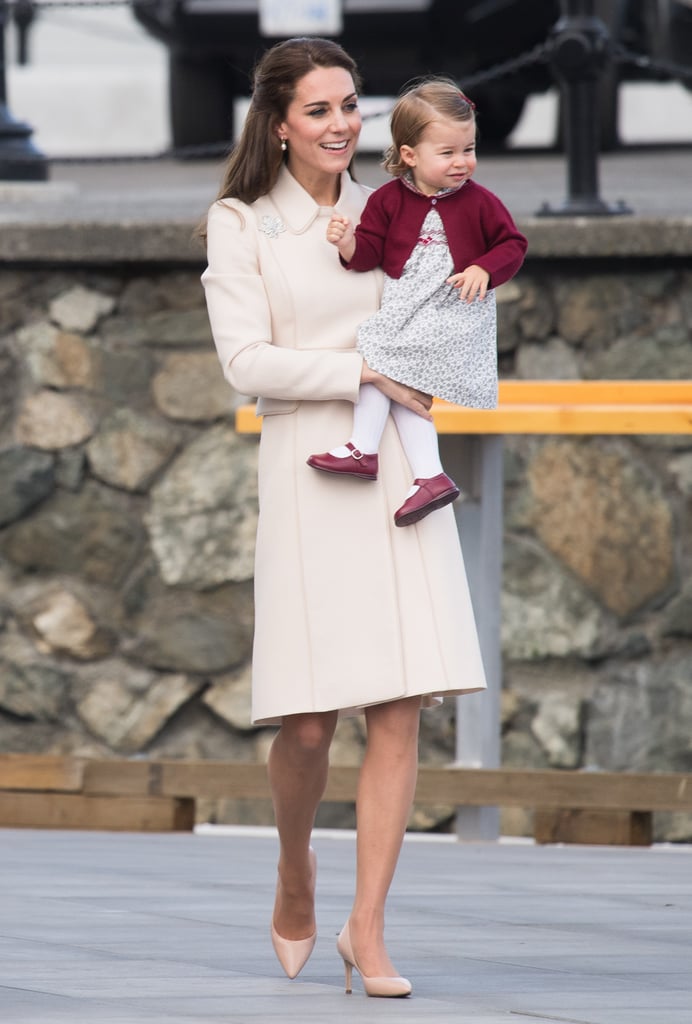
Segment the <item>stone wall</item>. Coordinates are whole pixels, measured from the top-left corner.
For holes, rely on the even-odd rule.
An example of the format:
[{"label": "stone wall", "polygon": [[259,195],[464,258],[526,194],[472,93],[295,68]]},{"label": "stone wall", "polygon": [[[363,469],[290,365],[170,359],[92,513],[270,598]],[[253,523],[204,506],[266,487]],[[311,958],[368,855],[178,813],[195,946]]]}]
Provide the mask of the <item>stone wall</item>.
[{"label": "stone wall", "polygon": [[[108,262],[103,255],[98,266],[5,263],[0,269],[0,750],[113,756],[264,759],[273,731],[252,728],[249,719],[253,539],[256,521],[256,438],[236,435],[233,410],[244,400],[225,385],[212,347],[199,280],[201,266]],[[506,440],[505,562],[503,596],[503,762],[514,766],[692,772],[692,435],[630,438],[512,437]],[[692,274],[681,259],[550,259],[539,253],[499,295],[501,373],[522,378],[692,378]],[[454,700],[423,717],[422,757],[442,764],[454,759]],[[268,807],[225,802],[202,806],[201,815],[213,820],[268,821]],[[333,762],[355,763],[363,750],[362,724],[357,718],[339,725]],[[692,840],[690,817],[666,815],[657,820],[658,837]],[[415,827],[444,827],[450,808],[418,808]],[[321,811],[320,824],[353,824],[352,807],[330,806]],[[505,813],[504,830],[522,832],[529,827],[524,814]]]}]

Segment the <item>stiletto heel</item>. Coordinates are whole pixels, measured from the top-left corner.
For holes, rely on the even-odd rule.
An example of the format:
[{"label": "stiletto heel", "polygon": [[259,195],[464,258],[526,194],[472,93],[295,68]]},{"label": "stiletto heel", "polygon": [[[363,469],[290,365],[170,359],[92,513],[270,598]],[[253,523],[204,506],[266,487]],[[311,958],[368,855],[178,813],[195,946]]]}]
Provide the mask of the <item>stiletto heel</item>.
[{"label": "stiletto heel", "polygon": [[[317,934],[316,929],[307,939],[291,940],[281,937],[276,929],[272,917],[271,928],[271,940],[277,958],[287,976],[291,979],[295,978],[300,972],[309,958],[315,946]],[[316,869],[314,850],[310,849],[310,854],[313,866],[313,873]]]},{"label": "stiletto heel", "polygon": [[345,978],[345,994],[352,994],[352,965],[347,961],[349,960],[344,960]]},{"label": "stiletto heel", "polygon": [[366,994],[375,997],[405,997],[411,995],[412,987],[411,982],[402,977],[368,977],[364,975],[355,958],[352,947],[350,936],[349,922],[347,920],[337,940],[337,950],[344,961],[346,981],[346,993],[350,994],[352,990],[351,984],[353,967],[357,970],[361,977]]}]

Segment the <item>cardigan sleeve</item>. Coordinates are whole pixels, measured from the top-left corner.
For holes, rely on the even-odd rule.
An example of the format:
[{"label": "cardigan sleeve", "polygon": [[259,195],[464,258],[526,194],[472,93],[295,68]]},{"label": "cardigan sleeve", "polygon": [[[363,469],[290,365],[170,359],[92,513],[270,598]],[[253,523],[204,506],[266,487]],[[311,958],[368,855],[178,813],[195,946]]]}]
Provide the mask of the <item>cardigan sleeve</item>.
[{"label": "cardigan sleeve", "polygon": [[377,190],[370,195],[362,213],[360,221],[355,230],[355,240],[356,246],[354,254],[351,260],[347,262],[342,260],[343,265],[349,270],[366,271],[382,266],[385,245],[389,228],[390,219],[385,207],[381,190]]},{"label": "cardigan sleeve", "polygon": [[481,227],[485,240],[486,250],[484,254],[472,261],[489,273],[491,286],[496,287],[511,279],[522,266],[528,243],[526,237],[517,228],[510,213],[498,197],[487,191],[480,206]]},{"label": "cardigan sleeve", "polygon": [[256,397],[293,401],[342,399],[357,402],[363,358],[356,351],[300,350],[273,345],[271,308],[261,271],[253,211],[245,204],[228,200],[215,203],[210,209],[207,222],[207,264],[202,280],[213,338],[225,377],[239,393]]}]

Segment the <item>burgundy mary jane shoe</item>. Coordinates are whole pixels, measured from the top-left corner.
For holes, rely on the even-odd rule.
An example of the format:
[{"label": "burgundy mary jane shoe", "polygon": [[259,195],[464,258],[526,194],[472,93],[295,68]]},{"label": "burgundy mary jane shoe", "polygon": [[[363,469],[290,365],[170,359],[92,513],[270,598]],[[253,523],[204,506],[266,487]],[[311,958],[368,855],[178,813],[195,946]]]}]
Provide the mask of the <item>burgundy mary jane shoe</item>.
[{"label": "burgundy mary jane shoe", "polygon": [[351,455],[340,458],[327,453],[312,455],[307,459],[307,464],[316,469],[329,473],[353,476],[365,480],[376,480],[378,472],[378,454],[365,454],[356,449],[352,443],[348,442],[346,446],[350,451]]},{"label": "burgundy mary jane shoe", "polygon": [[395,526],[402,527],[411,525],[421,520],[433,511],[443,507],[452,502],[460,495],[460,491],[452,479],[448,477],[444,472],[432,478],[416,478],[413,483],[418,486],[418,490],[410,497],[404,503],[394,514]]}]

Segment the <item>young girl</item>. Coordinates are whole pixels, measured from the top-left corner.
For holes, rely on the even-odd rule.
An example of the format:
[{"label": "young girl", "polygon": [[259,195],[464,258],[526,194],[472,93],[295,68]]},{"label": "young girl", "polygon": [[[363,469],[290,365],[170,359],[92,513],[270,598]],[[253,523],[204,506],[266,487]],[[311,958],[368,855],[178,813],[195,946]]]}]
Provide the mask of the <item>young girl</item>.
[{"label": "young girl", "polygon": [[[349,219],[334,213],[327,229],[327,239],[337,247],[346,269],[365,271],[381,265],[386,275],[380,310],[360,326],[357,346],[370,368],[428,394],[473,408],[493,408],[497,403],[496,317],[494,287],[508,281],[522,265],[528,243],[497,196],[471,180],[476,167],[474,104],[448,79],[432,78],[410,88],[398,99],[391,116],[392,143],[382,164],[394,179],[371,194],[356,230]],[[389,412],[393,417],[414,478],[413,487],[393,517],[398,527],[414,523],[459,497],[459,487],[442,471],[435,424],[390,400],[372,384],[364,384],[354,411],[353,434],[346,444],[306,460],[316,470],[377,480],[379,443]]]}]

